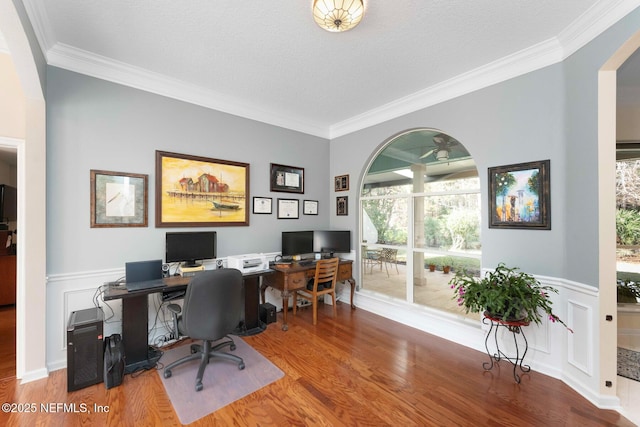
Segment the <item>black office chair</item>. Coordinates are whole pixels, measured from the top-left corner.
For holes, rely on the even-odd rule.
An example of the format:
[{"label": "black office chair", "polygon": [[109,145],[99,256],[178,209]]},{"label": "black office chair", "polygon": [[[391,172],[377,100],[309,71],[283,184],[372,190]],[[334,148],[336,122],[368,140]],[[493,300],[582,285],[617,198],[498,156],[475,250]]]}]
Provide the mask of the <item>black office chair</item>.
[{"label": "black office chair", "polygon": [[[242,273],[235,269],[218,269],[200,273],[193,278],[189,284],[185,295],[182,313],[177,319],[177,327],[181,334],[195,339],[202,340],[202,344],[191,344],[191,354],[168,365],[164,370],[164,377],[169,378],[172,374],[171,370],[177,366],[192,360],[200,359],[200,364],[197,375],[195,388],[197,392],[203,389],[202,380],[205,369],[211,358],[215,357],[229,360],[237,363],[240,370],[245,369],[243,358],[219,350],[229,345],[231,352],[237,347],[229,336],[239,325],[242,315],[243,300]],[[180,309],[179,305],[171,304],[169,309],[177,315]],[[212,343],[226,337],[230,339],[212,347]]]}]

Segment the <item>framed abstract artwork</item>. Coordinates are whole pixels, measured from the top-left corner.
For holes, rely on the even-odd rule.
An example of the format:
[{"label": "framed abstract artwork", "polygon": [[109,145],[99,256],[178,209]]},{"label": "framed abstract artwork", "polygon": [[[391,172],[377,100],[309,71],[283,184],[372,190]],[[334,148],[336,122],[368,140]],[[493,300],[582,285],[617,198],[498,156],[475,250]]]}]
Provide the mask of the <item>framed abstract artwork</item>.
[{"label": "framed abstract artwork", "polygon": [[545,160],[488,168],[489,198],[489,228],[536,229],[551,230],[550,211],[550,160]]}]

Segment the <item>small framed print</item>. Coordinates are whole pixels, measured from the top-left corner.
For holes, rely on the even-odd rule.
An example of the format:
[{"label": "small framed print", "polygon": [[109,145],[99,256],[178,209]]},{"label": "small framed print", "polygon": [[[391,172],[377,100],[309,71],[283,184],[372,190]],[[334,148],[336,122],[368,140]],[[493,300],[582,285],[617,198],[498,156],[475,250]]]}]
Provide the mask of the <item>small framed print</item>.
[{"label": "small framed print", "polygon": [[308,200],[304,200],[303,203],[303,214],[306,215],[318,215],[318,201]]},{"label": "small framed print", "polygon": [[278,210],[277,215],[278,219],[299,219],[299,200],[295,199],[281,199],[277,199],[278,205]]},{"label": "small framed print", "polygon": [[336,215],[341,216],[347,216],[348,214],[348,197],[346,196],[340,196],[336,198]]},{"label": "small framed print", "polygon": [[270,191],[275,192],[304,193],[304,168],[275,164],[271,163],[270,168]]},{"label": "small framed print", "polygon": [[349,190],[349,175],[348,174],[346,175],[335,176],[335,191],[345,191]]},{"label": "small framed print", "polygon": [[90,228],[111,227],[148,227],[148,175],[97,170],[90,170]]},{"label": "small framed print", "polygon": [[264,197],[253,197],[253,214],[272,214],[272,198]]}]

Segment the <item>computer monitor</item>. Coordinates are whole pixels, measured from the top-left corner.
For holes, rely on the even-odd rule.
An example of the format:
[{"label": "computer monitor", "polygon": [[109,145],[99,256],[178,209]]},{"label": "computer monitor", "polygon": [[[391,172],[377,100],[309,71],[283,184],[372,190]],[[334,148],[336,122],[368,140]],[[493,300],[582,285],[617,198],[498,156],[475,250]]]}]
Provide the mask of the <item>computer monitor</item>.
[{"label": "computer monitor", "polygon": [[282,240],[281,253],[283,257],[288,257],[313,253],[313,231],[296,231],[292,232],[282,232]]},{"label": "computer monitor", "polygon": [[313,252],[318,253],[329,253],[332,257],[334,253],[349,253],[351,250],[351,235],[349,230],[344,231],[340,230],[332,230],[318,231],[319,230],[313,232]]},{"label": "computer monitor", "polygon": [[166,244],[165,263],[179,262],[183,262],[185,267],[195,267],[199,265],[197,261],[216,258],[216,231],[206,231],[201,232],[166,232]]}]

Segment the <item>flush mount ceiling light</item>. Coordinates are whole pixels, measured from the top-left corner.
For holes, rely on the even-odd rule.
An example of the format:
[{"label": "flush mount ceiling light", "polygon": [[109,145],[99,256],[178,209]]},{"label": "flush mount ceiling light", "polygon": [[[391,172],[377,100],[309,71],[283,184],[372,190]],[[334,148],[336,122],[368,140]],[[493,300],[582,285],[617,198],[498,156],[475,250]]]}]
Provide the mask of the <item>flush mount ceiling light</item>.
[{"label": "flush mount ceiling light", "polygon": [[313,7],[313,13],[316,23],[322,28],[331,32],[342,32],[353,28],[358,25],[362,18],[364,10],[363,0],[314,0]]}]

